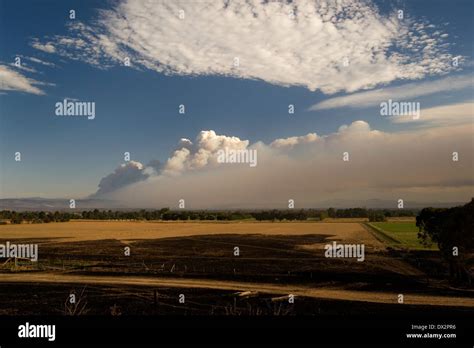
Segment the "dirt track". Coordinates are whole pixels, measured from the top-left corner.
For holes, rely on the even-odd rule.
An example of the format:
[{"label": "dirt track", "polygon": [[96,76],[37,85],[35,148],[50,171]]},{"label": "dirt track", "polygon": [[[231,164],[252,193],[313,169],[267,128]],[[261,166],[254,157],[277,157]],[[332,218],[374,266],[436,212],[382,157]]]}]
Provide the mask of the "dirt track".
[{"label": "dirt track", "polygon": [[[126,285],[179,288],[193,288],[238,291],[251,291],[279,295],[288,294],[323,299],[355,301],[392,304],[397,304],[398,294],[387,292],[359,291],[330,288],[312,288],[299,285],[290,286],[273,284],[212,280],[190,279],[161,278],[122,276],[97,276],[44,273],[18,273],[16,274],[0,274],[0,282],[17,283],[56,283],[108,285]],[[474,307],[474,298],[467,298],[404,293],[404,304],[413,305],[441,306]]]}]

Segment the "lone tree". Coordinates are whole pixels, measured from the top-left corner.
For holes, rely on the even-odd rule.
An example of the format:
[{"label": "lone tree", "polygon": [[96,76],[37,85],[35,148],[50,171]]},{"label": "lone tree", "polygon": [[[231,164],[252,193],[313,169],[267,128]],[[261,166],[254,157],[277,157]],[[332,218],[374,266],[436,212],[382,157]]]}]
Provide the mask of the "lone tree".
[{"label": "lone tree", "polygon": [[463,206],[446,209],[424,208],[416,218],[416,224],[419,229],[418,237],[422,240],[423,244],[428,244],[430,239],[437,244],[443,256],[449,264],[450,274],[451,278],[457,281],[471,284],[471,277],[468,266],[469,256],[474,250],[474,197],[470,202]]}]

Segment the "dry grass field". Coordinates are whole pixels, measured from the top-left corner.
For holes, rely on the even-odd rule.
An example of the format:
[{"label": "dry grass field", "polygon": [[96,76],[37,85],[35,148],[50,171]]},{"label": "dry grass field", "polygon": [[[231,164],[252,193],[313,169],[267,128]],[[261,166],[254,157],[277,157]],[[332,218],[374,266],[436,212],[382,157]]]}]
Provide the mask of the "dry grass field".
[{"label": "dry grass field", "polygon": [[[426,252],[388,249],[363,222],[185,222],[77,221],[62,223],[7,225],[0,225],[0,242],[38,243],[39,258],[37,263],[18,264],[10,262],[0,266],[0,314],[21,313],[36,314],[31,311],[41,301],[41,313],[55,314],[66,312],[61,306],[70,291],[83,291],[89,304],[87,314],[109,314],[109,308],[119,304],[124,314],[265,314],[286,313],[299,314],[404,313],[408,310],[418,311],[427,307],[437,311],[456,310],[473,312],[474,302],[471,290],[451,289],[445,278],[446,270],[437,251]],[[365,245],[365,261],[359,262],[353,258],[325,258],[323,246],[333,242]],[[195,298],[184,306],[177,306],[175,296],[183,291]],[[296,306],[279,305],[290,292],[300,297]],[[399,293],[405,294],[406,301],[403,312],[396,300]],[[131,256],[124,255],[125,246],[131,246]],[[239,257],[232,254],[235,246],[241,248]]]},{"label": "dry grass field", "polygon": [[358,223],[350,222],[345,223],[305,222],[278,223],[266,222],[149,222],[116,221],[75,221],[64,223],[5,225],[0,226],[0,239],[20,239],[45,238],[54,239],[58,242],[71,242],[113,239],[125,242],[141,239],[153,239],[208,235],[241,234],[284,235],[288,236],[316,234],[328,236],[328,239],[340,240],[349,243],[364,243],[368,247],[380,248],[384,246],[378,241]]}]

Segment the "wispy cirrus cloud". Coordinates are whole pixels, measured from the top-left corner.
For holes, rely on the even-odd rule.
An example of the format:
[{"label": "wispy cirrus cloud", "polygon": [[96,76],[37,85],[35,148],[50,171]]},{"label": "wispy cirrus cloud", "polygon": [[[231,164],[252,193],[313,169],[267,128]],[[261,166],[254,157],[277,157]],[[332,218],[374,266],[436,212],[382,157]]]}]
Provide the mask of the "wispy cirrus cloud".
[{"label": "wispy cirrus cloud", "polygon": [[0,65],[0,91],[16,91],[39,95],[43,95],[46,93],[38,87],[38,85],[45,85],[45,83],[36,80],[25,76],[21,73],[5,65]]},{"label": "wispy cirrus cloud", "polygon": [[414,118],[410,116],[396,116],[390,117],[390,120],[395,123],[410,123],[425,127],[439,127],[459,125],[466,125],[472,128],[474,124],[474,102],[470,102],[438,106],[422,110],[420,118]]},{"label": "wispy cirrus cloud", "polygon": [[389,99],[396,100],[413,100],[413,98],[430,95],[445,91],[456,91],[474,87],[474,75],[453,76],[432,81],[418,82],[410,83],[395,87],[383,88],[327,99],[310,107],[309,110],[313,111],[346,107],[359,108],[363,108],[378,105],[382,102]]},{"label": "wispy cirrus cloud", "polygon": [[30,73],[37,73],[38,71],[34,68],[30,66],[23,63],[20,65],[15,65],[15,63],[10,63],[9,66],[15,69],[24,71]]},{"label": "wispy cirrus cloud", "polygon": [[33,44],[36,48],[86,62],[100,68],[123,64],[126,57],[130,58],[131,67],[148,69],[167,74],[188,75],[219,75],[247,79],[256,79],[283,86],[300,86],[330,94],[340,91],[352,92],[401,79],[418,79],[431,75],[443,74],[456,69],[451,65],[453,56],[449,52],[448,35],[432,24],[412,18],[398,19],[395,12],[384,14],[370,1],[342,0],[337,2],[297,0],[292,1],[208,1],[170,2],[160,0],[143,2],[126,0],[118,3],[114,8],[101,11],[97,19],[90,23],[76,22],[70,26],[70,35],[46,38],[44,44],[36,40]]},{"label": "wispy cirrus cloud", "polygon": [[53,68],[56,67],[56,64],[40,59],[36,57],[24,57],[34,63],[39,64]]}]

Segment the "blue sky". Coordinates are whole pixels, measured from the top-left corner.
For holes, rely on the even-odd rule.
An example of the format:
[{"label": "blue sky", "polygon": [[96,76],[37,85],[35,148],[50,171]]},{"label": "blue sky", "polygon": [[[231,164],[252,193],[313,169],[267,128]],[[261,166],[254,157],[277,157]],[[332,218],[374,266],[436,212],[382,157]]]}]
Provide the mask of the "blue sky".
[{"label": "blue sky", "polygon": [[[427,83],[448,77],[466,77],[472,72],[473,38],[473,3],[469,1],[439,1],[375,2],[382,17],[400,8],[416,22],[426,21],[448,35],[446,41],[450,46],[441,50],[452,57],[463,57],[461,68],[437,73],[425,73],[417,78],[394,78],[389,81],[374,81],[374,85],[345,89],[343,80],[341,90],[329,92],[310,87],[306,79],[292,83],[281,81],[256,68],[252,71],[253,77],[247,79],[244,62],[241,76],[223,76],[198,65],[194,73],[179,72],[172,62],[164,71],[145,65],[130,68],[116,63],[114,53],[104,61],[113,62],[112,66],[92,64],[84,58],[85,53],[66,47],[65,52],[59,53],[60,37],[75,37],[68,27],[73,20],[93,27],[101,16],[98,9],[116,9],[117,3],[92,1],[8,1],[0,0],[0,63],[12,70],[15,57],[20,56],[27,67],[34,68],[35,72],[15,70],[25,77],[51,85],[36,85],[44,94],[39,95],[19,89],[8,89],[0,95],[0,129],[2,197],[83,197],[95,192],[100,179],[113,172],[123,161],[123,152],[130,151],[133,160],[144,164],[155,159],[165,162],[171,156],[181,138],[195,139],[201,130],[213,130],[219,135],[235,136],[252,144],[259,141],[269,144],[276,139],[303,135],[315,132],[320,136],[338,132],[339,127],[360,120],[367,122],[371,128],[390,133],[409,131],[419,126],[404,122],[394,122],[379,115],[379,104],[365,107],[342,107],[310,111],[311,106],[332,98],[413,83]],[[433,94],[416,96],[410,100],[421,102],[424,109],[472,101],[472,87],[446,89]],[[66,98],[96,102],[96,119],[56,117],[54,104]],[[48,52],[34,47],[33,42],[57,44],[55,52]],[[166,64],[160,56],[148,57],[145,64]],[[54,66],[31,62],[27,57],[35,57]],[[12,161],[16,150],[22,153],[22,162]],[[68,12],[72,7],[76,12],[76,20],[68,19]],[[180,103],[186,106],[186,115],[177,114]],[[288,104],[295,104],[295,114],[288,115]],[[146,55],[148,51],[131,53]]]}]

